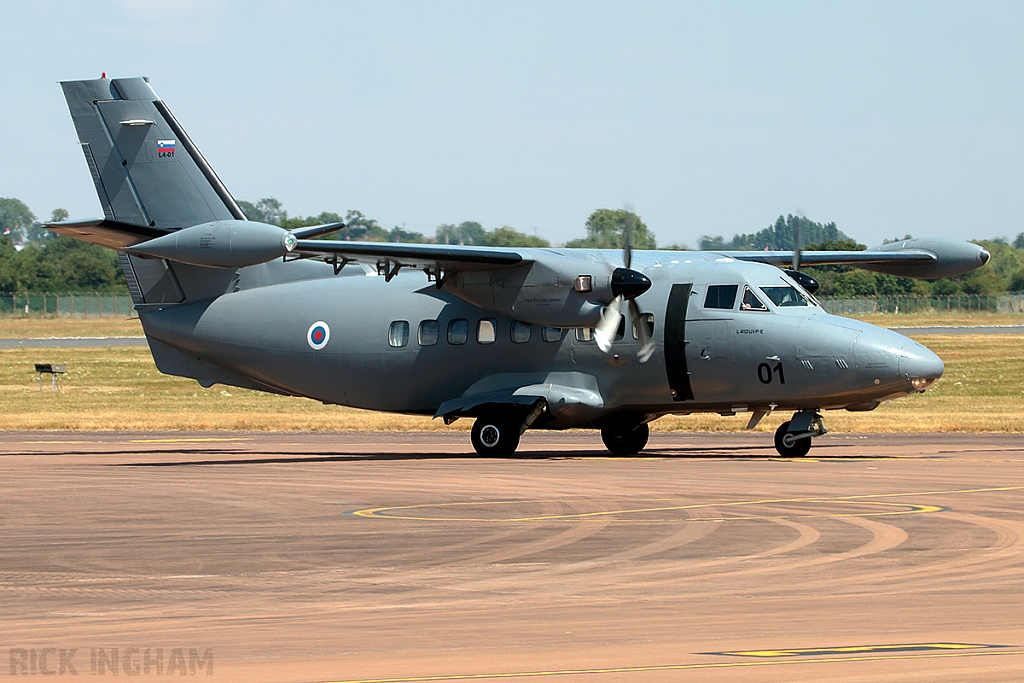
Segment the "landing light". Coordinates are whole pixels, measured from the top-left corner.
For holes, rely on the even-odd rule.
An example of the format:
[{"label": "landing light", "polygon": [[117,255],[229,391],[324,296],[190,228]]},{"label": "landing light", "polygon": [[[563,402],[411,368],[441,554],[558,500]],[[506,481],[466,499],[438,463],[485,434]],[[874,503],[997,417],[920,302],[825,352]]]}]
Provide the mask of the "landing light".
[{"label": "landing light", "polygon": [[921,390],[925,389],[932,384],[936,380],[928,378],[913,378],[911,381],[912,385],[917,389]]}]

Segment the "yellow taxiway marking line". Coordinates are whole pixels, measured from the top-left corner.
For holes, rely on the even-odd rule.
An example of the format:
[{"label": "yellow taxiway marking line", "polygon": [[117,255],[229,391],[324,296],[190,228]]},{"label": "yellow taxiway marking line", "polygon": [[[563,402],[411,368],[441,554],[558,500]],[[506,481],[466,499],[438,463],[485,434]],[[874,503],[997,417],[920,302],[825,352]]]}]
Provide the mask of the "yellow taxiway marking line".
[{"label": "yellow taxiway marking line", "polygon": [[874,645],[792,649],[737,651],[718,652],[709,654],[732,656],[759,657],[788,657],[804,655],[821,655],[867,653],[924,651],[931,650],[971,650],[1000,648],[1004,646],[981,644],[957,643],[912,643],[906,644]]},{"label": "yellow taxiway marking line", "polygon": [[127,443],[181,443],[204,442],[222,442],[245,441],[252,440],[249,438],[238,438],[236,437],[222,438],[207,437],[203,438],[176,438],[154,439],[132,439]]},{"label": "yellow taxiway marking line", "polygon": [[[1024,485],[1018,486],[915,492],[852,495],[832,498],[811,497],[803,498],[746,500],[628,509],[595,511],[582,513],[572,513],[498,519],[443,517],[420,517],[404,515],[385,514],[392,511],[445,507],[497,505],[512,505],[528,503],[563,503],[568,501],[475,501],[379,507],[357,510],[350,513],[356,516],[419,521],[463,521],[482,522],[486,521],[503,522],[546,521],[616,516],[631,514],[674,511],[705,508],[735,507],[768,504],[799,503],[832,503],[868,501],[879,498],[1008,491],[1024,489]],[[901,505],[912,507],[912,511],[881,513],[873,513],[871,516],[940,511],[940,507],[902,503]],[[852,516],[867,516],[854,512]]]},{"label": "yellow taxiway marking line", "polygon": [[684,664],[580,669],[546,670],[511,672],[498,672],[474,674],[460,674],[343,680],[324,683],[422,683],[434,681],[449,681],[548,677],[593,674],[612,674],[735,668],[844,662],[929,659],[955,657],[1004,656],[1024,656],[1024,650],[986,650],[967,652],[940,652],[909,654],[886,654],[838,657],[816,657],[734,662],[715,662]]}]

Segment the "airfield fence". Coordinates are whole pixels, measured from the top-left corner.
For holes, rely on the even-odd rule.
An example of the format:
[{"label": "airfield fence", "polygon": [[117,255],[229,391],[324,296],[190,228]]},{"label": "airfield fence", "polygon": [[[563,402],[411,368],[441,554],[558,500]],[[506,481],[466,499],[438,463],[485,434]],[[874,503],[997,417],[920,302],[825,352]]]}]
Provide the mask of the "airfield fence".
[{"label": "airfield fence", "polygon": [[[992,295],[904,296],[852,297],[818,297],[825,310],[833,314],[850,315],[879,313],[902,314],[950,311],[1016,313],[1024,313],[1024,293],[1005,293]],[[23,292],[19,293],[0,293],[0,317],[130,317],[135,315],[132,300],[127,292],[90,292],[62,293]]]},{"label": "airfield fence", "polygon": [[83,317],[87,318],[118,317],[131,317],[135,315],[133,303],[128,292],[78,292],[70,293],[24,292],[14,293],[0,292],[0,316],[7,317]]},{"label": "airfield fence", "polygon": [[906,314],[953,311],[1007,313],[1024,313],[1024,293],[1005,293],[988,295],[965,294],[957,295],[911,296],[843,297],[819,297],[823,308],[830,313],[842,315],[871,314],[875,313]]}]

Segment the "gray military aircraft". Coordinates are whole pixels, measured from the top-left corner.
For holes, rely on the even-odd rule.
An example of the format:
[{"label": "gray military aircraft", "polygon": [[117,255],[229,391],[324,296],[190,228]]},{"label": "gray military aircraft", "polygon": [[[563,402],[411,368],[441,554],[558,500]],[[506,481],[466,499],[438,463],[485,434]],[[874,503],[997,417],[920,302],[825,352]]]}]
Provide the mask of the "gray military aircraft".
[{"label": "gray military aircraft", "polygon": [[636,454],[647,444],[650,422],[666,414],[750,412],[749,429],[772,410],[794,412],[775,434],[775,448],[786,457],[807,454],[812,438],[825,433],[822,410],[870,411],[886,400],[924,391],[943,374],[943,362],[927,348],[895,332],[825,313],[812,295],[818,284],[799,269],[801,264],[841,264],[901,276],[932,279],[965,272],[986,264],[990,254],[974,244],[950,239],[912,239],[862,251],[696,252],[515,248],[380,243],[313,239],[345,228],[334,224],[291,230],[249,220],[146,78],[103,79],[61,83],[105,218],[47,224],[54,231],[116,250],[159,371],[195,379],[205,388],[217,383],[381,411],[475,419],[471,442],[480,455],[510,456],[526,429],[597,428],[612,454]]}]

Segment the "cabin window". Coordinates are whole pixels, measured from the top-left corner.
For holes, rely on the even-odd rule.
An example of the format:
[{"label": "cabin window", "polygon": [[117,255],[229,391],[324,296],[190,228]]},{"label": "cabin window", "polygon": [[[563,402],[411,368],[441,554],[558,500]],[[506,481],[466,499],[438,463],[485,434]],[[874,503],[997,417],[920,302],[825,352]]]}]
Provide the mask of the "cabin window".
[{"label": "cabin window", "polygon": [[594,328],[576,328],[575,331],[576,340],[583,342],[591,342],[594,338]]},{"label": "cabin window", "polygon": [[803,306],[807,306],[811,305],[807,299],[795,288],[789,285],[785,286],[761,287],[761,291],[777,306],[782,307]]},{"label": "cabin window", "polygon": [[409,339],[409,323],[406,321],[395,321],[390,326],[388,339],[390,346],[398,348],[406,346]]},{"label": "cabin window", "polygon": [[418,342],[420,346],[432,346],[437,343],[439,336],[439,325],[437,320],[425,320],[420,323],[418,330]]},{"label": "cabin window", "polygon": [[484,318],[479,320],[476,334],[477,342],[481,344],[490,344],[495,342],[496,338],[496,319],[492,318]]},{"label": "cabin window", "polygon": [[754,293],[749,287],[745,286],[743,297],[741,302],[740,309],[744,311],[766,311],[768,310],[766,306]]},{"label": "cabin window", "polygon": [[514,343],[526,343],[530,341],[532,332],[532,326],[529,324],[514,320],[512,321],[510,333],[511,339]]},{"label": "cabin window", "polygon": [[561,328],[546,326],[542,326],[542,339],[546,342],[556,343],[561,341],[563,331]]},{"label": "cabin window", "polygon": [[647,334],[647,338],[652,338],[654,333],[654,315],[649,313],[642,313],[637,319],[633,321],[632,330],[633,339],[640,339],[640,326],[644,325]]},{"label": "cabin window", "polygon": [[448,343],[452,345],[460,345],[465,344],[468,338],[468,321],[465,319],[454,319],[449,322],[447,334]]},{"label": "cabin window", "polygon": [[704,304],[704,308],[732,310],[734,305],[738,288],[738,285],[713,285],[708,287]]}]

